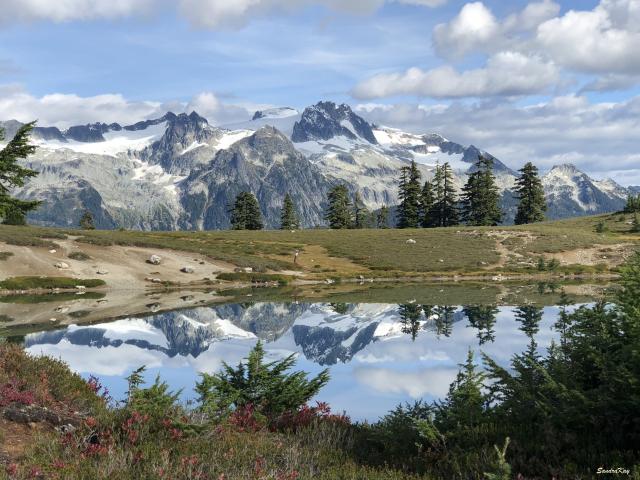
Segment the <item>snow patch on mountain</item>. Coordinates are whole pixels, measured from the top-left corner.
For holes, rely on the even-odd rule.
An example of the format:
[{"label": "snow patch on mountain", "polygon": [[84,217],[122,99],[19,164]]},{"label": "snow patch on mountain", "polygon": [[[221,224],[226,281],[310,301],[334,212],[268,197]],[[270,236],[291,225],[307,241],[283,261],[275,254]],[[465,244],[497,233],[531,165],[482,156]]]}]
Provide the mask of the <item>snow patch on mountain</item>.
[{"label": "snow patch on mountain", "polygon": [[104,141],[90,142],[81,142],[74,140],[70,140],[63,142],[56,140],[35,140],[36,145],[44,148],[56,150],[61,149],[68,149],[78,153],[104,155],[113,156],[130,151],[138,151],[143,149],[160,139],[167,129],[167,121],[159,124],[150,126],[145,129],[132,131],[123,129],[118,131],[110,131],[103,134]]}]

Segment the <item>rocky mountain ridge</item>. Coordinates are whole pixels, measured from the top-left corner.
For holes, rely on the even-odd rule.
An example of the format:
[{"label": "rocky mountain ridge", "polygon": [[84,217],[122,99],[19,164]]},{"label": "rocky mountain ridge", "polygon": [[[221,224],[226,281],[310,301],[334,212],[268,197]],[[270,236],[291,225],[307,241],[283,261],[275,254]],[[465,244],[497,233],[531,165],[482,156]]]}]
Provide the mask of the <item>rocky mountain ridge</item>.
[{"label": "rocky mountain ridge", "polygon": [[[170,112],[160,117],[127,125],[99,123],[75,126],[62,130],[55,127],[36,127],[32,135],[39,151],[27,160],[28,166],[42,173],[15,192],[19,197],[45,200],[44,206],[30,216],[31,222],[44,225],[75,226],[85,208],[92,212],[100,229],[121,227],[148,230],[207,229],[229,228],[229,206],[239,191],[249,190],[256,194],[264,215],[267,228],[277,228],[284,193],[291,193],[304,227],[323,226],[326,194],[333,184],[344,182],[352,192],[359,191],[366,205],[372,210],[397,204],[397,182],[399,169],[414,160],[426,179],[432,177],[436,165],[448,162],[454,171],[454,183],[461,189],[479,154],[493,158],[498,185],[502,189],[507,222],[513,215],[515,203],[510,191],[517,174],[497,158],[473,145],[464,146],[433,133],[418,135],[387,127],[370,124],[345,104],[320,102],[301,112],[288,107],[257,111],[251,120],[225,128],[213,126],[196,112],[176,114]],[[597,181],[570,165],[560,165],[551,169],[543,178],[551,219],[619,210],[631,191],[610,180]],[[15,121],[0,122],[8,138],[22,125]]]}]

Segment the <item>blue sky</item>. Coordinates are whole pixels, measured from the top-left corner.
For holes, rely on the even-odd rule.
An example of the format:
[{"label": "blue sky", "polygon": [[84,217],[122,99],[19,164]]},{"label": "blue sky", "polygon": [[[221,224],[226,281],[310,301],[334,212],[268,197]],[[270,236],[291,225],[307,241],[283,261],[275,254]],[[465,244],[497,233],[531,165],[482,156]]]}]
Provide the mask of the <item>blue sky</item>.
[{"label": "blue sky", "polygon": [[133,0],[0,0],[0,118],[39,119],[41,123],[63,126],[100,120],[130,122],[168,110],[196,109],[216,125],[234,122],[249,116],[257,108],[270,105],[285,105],[302,108],[324,98],[348,103],[370,120],[418,132],[436,131],[463,143],[475,143],[515,167],[527,160],[535,160],[544,168],[569,160],[599,177],[610,175],[624,183],[640,182],[638,154],[632,138],[637,138],[640,70],[640,0],[561,1],[555,0],[465,2],[456,0]]}]

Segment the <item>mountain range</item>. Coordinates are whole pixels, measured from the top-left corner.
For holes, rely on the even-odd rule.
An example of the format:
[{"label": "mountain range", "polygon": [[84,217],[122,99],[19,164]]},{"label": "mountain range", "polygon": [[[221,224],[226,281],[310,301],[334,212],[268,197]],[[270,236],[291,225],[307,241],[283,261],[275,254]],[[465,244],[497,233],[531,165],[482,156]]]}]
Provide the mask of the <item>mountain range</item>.
[{"label": "mountain range", "polygon": [[[349,362],[358,354],[377,342],[410,337],[403,327],[398,305],[384,304],[351,304],[337,310],[332,304],[287,303],[257,303],[253,304],[234,304],[163,313],[142,318],[131,318],[93,325],[72,325],[65,329],[30,334],[25,337],[26,348],[48,344],[53,345],[67,342],[73,345],[97,348],[134,346],[140,349],[159,352],[168,357],[197,357],[224,341],[264,340],[272,350],[290,353],[301,353],[307,359],[321,365],[332,365]],[[425,335],[438,335],[433,328],[439,314],[435,313],[428,318],[423,315],[419,321],[419,330]],[[451,315],[451,324],[467,320],[461,309]]]},{"label": "mountain range", "polygon": [[[98,228],[124,228],[145,230],[222,229],[229,227],[229,209],[236,195],[245,189],[253,192],[259,201],[267,228],[277,228],[284,194],[292,195],[303,227],[323,226],[327,192],[335,183],[344,182],[352,192],[358,191],[367,207],[372,210],[398,204],[397,185],[400,168],[415,160],[424,178],[432,178],[436,164],[448,162],[454,171],[454,183],[460,190],[479,154],[493,158],[497,184],[502,191],[506,224],[512,222],[516,203],[511,191],[517,173],[491,154],[473,145],[464,146],[435,133],[415,134],[369,123],[345,104],[320,102],[301,111],[287,107],[257,111],[249,121],[216,127],[195,112],[176,114],[170,112],[158,118],[127,125],[99,123],[75,126],[62,130],[55,127],[35,127],[32,138],[39,148],[24,164],[41,173],[14,192],[19,198],[44,200],[43,205],[29,216],[30,223],[52,226],[76,226],[83,211],[90,210]],[[551,219],[615,211],[621,209],[634,187],[625,188],[609,179],[596,181],[571,164],[553,166],[542,178]],[[12,120],[0,123],[8,139],[22,124]]]}]

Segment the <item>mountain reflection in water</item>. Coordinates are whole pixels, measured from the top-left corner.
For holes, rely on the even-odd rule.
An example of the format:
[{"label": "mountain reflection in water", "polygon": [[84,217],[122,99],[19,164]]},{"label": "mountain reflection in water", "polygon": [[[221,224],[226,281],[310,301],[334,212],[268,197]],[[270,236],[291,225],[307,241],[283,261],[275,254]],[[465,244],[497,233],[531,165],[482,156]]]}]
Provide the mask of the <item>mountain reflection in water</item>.
[{"label": "mountain reflection in water", "polygon": [[216,372],[223,362],[235,364],[242,360],[260,338],[264,341],[268,356],[273,359],[295,353],[299,355],[297,368],[316,374],[326,366],[330,366],[331,380],[317,398],[330,403],[335,411],[345,411],[354,419],[376,419],[401,402],[419,399],[433,400],[445,395],[469,349],[485,353],[507,367],[513,354],[524,352],[533,337],[541,351],[546,349],[555,335],[552,326],[557,319],[558,307],[441,306],[416,304],[272,303],[257,303],[205,307],[113,321],[89,326],[72,325],[62,330],[29,334],[25,337],[24,346],[30,353],[48,355],[65,360],[72,369],[86,376],[97,375],[116,399],[123,398],[126,387],[124,379],[133,369],[146,364],[150,381],[158,374],[175,389],[183,389],[183,399],[188,400],[194,397],[193,388],[200,372]]}]

